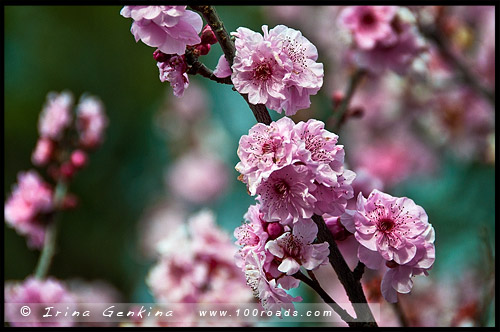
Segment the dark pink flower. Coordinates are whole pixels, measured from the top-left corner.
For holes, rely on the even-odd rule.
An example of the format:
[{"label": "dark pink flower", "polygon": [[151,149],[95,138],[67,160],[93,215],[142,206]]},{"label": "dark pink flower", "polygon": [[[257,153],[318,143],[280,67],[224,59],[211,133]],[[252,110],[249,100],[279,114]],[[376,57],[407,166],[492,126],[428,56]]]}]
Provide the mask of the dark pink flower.
[{"label": "dark pink flower", "polygon": [[397,10],[397,6],[349,6],[342,11],[339,18],[340,24],[346,28],[352,31],[355,41],[360,48],[368,50],[373,48],[378,41],[386,42],[389,44],[395,41],[396,37],[390,22],[395,18]]}]

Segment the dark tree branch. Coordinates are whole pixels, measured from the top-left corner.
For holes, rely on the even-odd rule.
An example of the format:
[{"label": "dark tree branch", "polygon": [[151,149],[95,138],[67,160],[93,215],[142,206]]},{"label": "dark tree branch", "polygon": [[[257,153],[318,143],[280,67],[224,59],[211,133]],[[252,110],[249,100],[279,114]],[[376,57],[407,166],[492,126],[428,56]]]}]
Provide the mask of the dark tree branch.
[{"label": "dark tree branch", "polygon": [[303,282],[313,289],[323,300],[326,303],[338,314],[343,321],[349,324],[349,326],[359,326],[359,323],[356,322],[354,317],[350,316],[348,312],[339,305],[324,291],[320,285],[316,280],[311,280],[300,271],[292,275],[295,278]]},{"label": "dark tree branch", "polygon": [[354,308],[357,316],[357,320],[364,322],[364,326],[376,327],[377,325],[369,307],[359,279],[356,279],[354,274],[350,269],[342,255],[330,231],[321,216],[314,214],[312,219],[318,227],[318,233],[317,237],[320,242],[328,242],[330,251],[329,260],[346,292],[351,303],[355,304]]},{"label": "dark tree branch", "polygon": [[365,266],[361,261],[359,261],[353,272],[354,276],[356,280],[361,280],[362,276],[364,272]]},{"label": "dark tree branch", "polygon": [[333,132],[337,133],[342,125],[346,119],[346,114],[349,108],[349,105],[354,93],[362,79],[367,73],[366,70],[358,68],[352,75],[341,102],[334,110],[335,122],[332,129]]}]

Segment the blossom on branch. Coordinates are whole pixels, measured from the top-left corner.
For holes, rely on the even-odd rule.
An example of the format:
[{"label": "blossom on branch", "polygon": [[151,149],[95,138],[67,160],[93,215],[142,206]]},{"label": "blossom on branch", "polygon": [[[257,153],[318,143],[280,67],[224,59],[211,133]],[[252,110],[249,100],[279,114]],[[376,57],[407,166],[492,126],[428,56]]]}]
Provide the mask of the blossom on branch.
[{"label": "blossom on branch", "polygon": [[142,40],[146,45],[157,48],[164,53],[181,55],[185,53],[186,46],[200,43],[201,39],[198,34],[201,32],[203,22],[200,16],[194,12],[186,9],[186,6],[124,6],[120,12],[122,16],[133,19],[131,31],[135,38],[136,42]]}]

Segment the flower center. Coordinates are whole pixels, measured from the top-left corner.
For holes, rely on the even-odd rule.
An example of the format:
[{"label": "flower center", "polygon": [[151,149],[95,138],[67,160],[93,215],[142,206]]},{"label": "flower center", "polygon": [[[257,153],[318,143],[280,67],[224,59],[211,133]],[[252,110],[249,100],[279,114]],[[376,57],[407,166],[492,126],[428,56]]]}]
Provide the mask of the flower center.
[{"label": "flower center", "polygon": [[271,67],[269,63],[265,62],[266,63],[262,63],[255,68],[254,73],[254,77],[259,80],[266,80],[272,75],[272,71]]},{"label": "flower center", "polygon": [[274,189],[277,194],[281,196],[285,195],[289,191],[290,187],[289,186],[285,181],[281,180],[274,184]]},{"label": "flower center", "polygon": [[374,24],[375,22],[375,18],[373,14],[374,13],[368,12],[363,15],[361,21],[363,25],[370,26]]},{"label": "flower center", "polygon": [[391,231],[393,228],[395,224],[392,220],[388,219],[382,219],[378,224],[378,229],[381,231],[386,233]]},{"label": "flower center", "polygon": [[262,152],[265,154],[269,153],[273,151],[273,147],[272,147],[271,143],[267,142],[262,145]]}]

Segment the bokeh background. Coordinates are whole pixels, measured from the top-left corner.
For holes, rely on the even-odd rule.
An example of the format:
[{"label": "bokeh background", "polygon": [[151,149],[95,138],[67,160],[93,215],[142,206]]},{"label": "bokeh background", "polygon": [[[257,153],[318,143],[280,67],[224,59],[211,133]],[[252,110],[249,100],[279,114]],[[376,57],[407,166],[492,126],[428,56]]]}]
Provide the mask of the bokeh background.
[{"label": "bokeh background", "polygon": [[[63,214],[57,246],[57,252],[49,273],[62,280],[78,277],[89,280],[104,280],[115,286],[128,302],[152,300],[144,279],[155,260],[141,253],[141,233],[144,219],[151,207],[176,197],[165,178],[176,159],[190,148],[173,129],[180,120],[174,111],[172,91],[168,83],[160,83],[151,47],[135,42],[130,30],[131,20],[119,16],[120,6],[5,6],[4,11],[4,199],[10,193],[18,172],[32,168],[30,157],[37,140],[37,120],[48,92],[70,90],[77,99],[84,91],[99,96],[105,104],[109,122],[105,143],[91,157],[89,165],[77,176],[71,186],[71,191],[79,196],[79,207]],[[437,284],[460,283],[465,274],[473,272],[473,278],[484,277],[487,282],[476,280],[477,293],[481,293],[494,275],[494,264],[495,198],[494,124],[489,134],[489,155],[465,156],[453,146],[454,140],[438,143],[425,133],[420,141],[426,151],[413,150],[417,159],[431,155],[432,166],[409,172],[403,179],[387,187],[390,194],[409,197],[425,208],[436,231],[436,261],[428,279]],[[242,98],[229,87],[191,76],[191,83],[204,90],[206,105],[205,114],[210,131],[193,130],[203,135],[226,168],[228,181],[222,194],[212,201],[201,204],[184,204],[183,208],[188,214],[206,206],[215,212],[217,223],[230,233],[241,224],[243,215],[254,200],[238,180],[234,165],[239,161],[236,152],[239,139],[256,121]],[[319,61],[325,63],[325,85],[318,95],[311,97],[313,108],[297,113],[296,121],[315,117],[325,122],[332,110],[332,94],[346,86],[348,69],[341,67],[342,60],[335,62],[335,50],[327,46],[342,42],[334,37],[325,43],[328,30],[313,35],[311,27],[329,20],[318,15],[320,9],[303,8],[300,21],[294,8],[236,7],[221,6],[216,9],[230,32],[242,25],[258,32],[263,23],[272,26],[281,23],[300,30],[319,48]],[[5,225],[4,230],[4,280],[22,280],[34,270],[39,252],[27,248],[25,239]],[[463,10],[451,8],[467,38],[483,39],[481,23],[465,15]],[[348,161],[353,133],[361,119],[352,119],[339,133]],[[202,58],[209,68],[214,68],[222,52],[215,44],[210,53]],[[493,307],[488,305],[482,324],[494,325]],[[383,130],[386,135],[397,140],[405,130],[392,133],[390,127]],[[414,291],[426,282],[420,277],[415,279]],[[413,110],[409,118],[418,122],[419,115]],[[399,104],[398,114],[405,114],[404,102]],[[370,104],[364,103],[365,113],[370,113]],[[436,113],[444,103],[437,103],[433,109]],[[274,120],[283,116],[272,111]],[[371,88],[368,81],[360,90]],[[446,134],[439,128],[437,137]],[[418,96],[420,90],[416,88],[412,92]],[[398,75],[386,74],[396,80]]]}]

